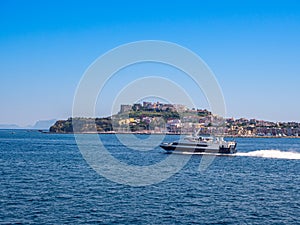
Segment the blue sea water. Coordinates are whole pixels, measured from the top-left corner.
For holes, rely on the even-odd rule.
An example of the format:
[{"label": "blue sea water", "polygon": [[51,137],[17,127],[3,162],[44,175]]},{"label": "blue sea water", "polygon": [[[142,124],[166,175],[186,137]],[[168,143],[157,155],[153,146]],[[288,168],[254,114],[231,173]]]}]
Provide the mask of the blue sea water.
[{"label": "blue sea water", "polygon": [[[199,164],[204,155],[193,155],[186,165],[177,173],[168,179],[156,184],[140,187],[134,187],[113,182],[95,172],[83,158],[72,134],[43,134],[36,131],[24,130],[0,130],[0,224],[28,223],[37,224],[141,224],[300,224],[300,139],[265,139],[243,138],[235,139],[238,143],[238,154],[233,157],[217,156],[205,171],[199,173]],[[158,147],[150,151],[138,151],[130,149],[120,143],[115,135],[100,135],[100,137],[115,158],[125,163],[135,165],[149,165],[163,160],[169,156]],[[135,136],[140,139],[140,143],[147,143],[148,135]],[[176,140],[178,136],[166,136],[165,141]],[[178,160],[189,156],[177,154]]]}]

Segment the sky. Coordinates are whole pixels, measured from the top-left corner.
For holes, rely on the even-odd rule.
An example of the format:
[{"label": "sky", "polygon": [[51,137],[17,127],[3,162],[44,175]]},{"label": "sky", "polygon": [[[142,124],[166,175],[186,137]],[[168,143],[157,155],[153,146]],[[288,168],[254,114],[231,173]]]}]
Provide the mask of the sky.
[{"label": "sky", "polygon": [[[161,40],[175,43],[189,49],[201,57],[214,73],[222,90],[226,105],[226,116],[237,118],[243,117],[277,121],[300,121],[300,105],[298,100],[300,79],[300,3],[296,1],[258,1],[254,0],[236,1],[127,1],[0,1],[0,124],[16,124],[23,126],[34,124],[36,120],[65,119],[72,115],[72,107],[75,91],[85,71],[97,58],[113,48],[131,42],[145,40]],[[112,93],[118,93],[122,87],[139,76],[164,74],[166,78],[179,83],[196,97],[198,93],[188,77],[180,74],[171,69],[158,66],[145,65],[122,71],[113,78],[101,95],[103,100],[97,103],[97,116],[107,116],[111,111]],[[197,101],[197,107],[209,108],[203,93]]]}]

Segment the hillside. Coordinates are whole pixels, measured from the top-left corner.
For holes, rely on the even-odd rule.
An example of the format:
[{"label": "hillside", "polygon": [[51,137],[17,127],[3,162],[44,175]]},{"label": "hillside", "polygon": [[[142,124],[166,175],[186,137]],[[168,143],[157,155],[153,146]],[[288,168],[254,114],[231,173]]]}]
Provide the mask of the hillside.
[{"label": "hillside", "polygon": [[181,106],[181,110],[177,110],[171,104],[146,103],[142,104],[136,104],[132,106],[128,105],[122,105],[119,113],[110,117],[100,118],[70,118],[66,120],[59,120],[48,130],[52,133],[72,133],[74,129],[78,133],[110,132],[125,133],[129,132],[156,133],[192,133],[200,129],[202,134],[208,134],[216,132],[232,136],[274,136],[279,137],[292,136],[296,137],[300,136],[300,123],[294,122],[272,122],[254,119],[247,119],[243,118],[237,119],[231,118],[223,119],[206,110],[198,109],[190,109]]}]

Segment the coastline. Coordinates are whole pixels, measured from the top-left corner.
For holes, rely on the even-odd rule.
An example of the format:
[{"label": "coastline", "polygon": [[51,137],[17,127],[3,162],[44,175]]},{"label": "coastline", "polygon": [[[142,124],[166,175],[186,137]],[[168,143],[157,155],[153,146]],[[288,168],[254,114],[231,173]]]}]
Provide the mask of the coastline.
[{"label": "coastline", "polygon": [[[40,131],[39,129],[39,132],[46,134],[102,134],[106,135],[119,134],[126,134],[145,135],[191,135],[191,133],[171,133],[153,132],[113,132],[115,131],[107,132],[92,132],[94,131],[88,132],[75,132],[77,133],[71,132],[58,132]],[[296,139],[300,138],[300,136],[260,136],[256,135],[254,136],[236,135],[224,135],[225,138],[280,138],[291,138]],[[205,135],[207,134],[202,134]]]}]

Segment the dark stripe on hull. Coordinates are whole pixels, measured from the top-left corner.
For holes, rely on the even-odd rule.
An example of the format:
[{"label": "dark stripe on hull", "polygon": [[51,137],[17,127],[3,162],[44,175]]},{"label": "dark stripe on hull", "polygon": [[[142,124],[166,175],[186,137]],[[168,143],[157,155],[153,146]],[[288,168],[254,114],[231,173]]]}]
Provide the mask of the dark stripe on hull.
[{"label": "dark stripe on hull", "polygon": [[184,146],[199,147],[208,147],[208,145],[206,144],[195,144],[191,143],[193,144],[187,143],[178,143],[176,142],[171,145],[179,147],[180,146]]},{"label": "dark stripe on hull", "polygon": [[191,148],[182,146],[170,145],[161,145],[159,146],[168,152],[193,152],[197,153],[201,152],[212,153],[216,153],[229,154],[236,153],[235,146],[230,148],[222,148],[216,149],[200,148],[195,146],[195,148]]}]

